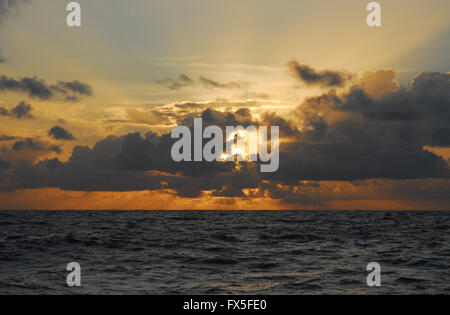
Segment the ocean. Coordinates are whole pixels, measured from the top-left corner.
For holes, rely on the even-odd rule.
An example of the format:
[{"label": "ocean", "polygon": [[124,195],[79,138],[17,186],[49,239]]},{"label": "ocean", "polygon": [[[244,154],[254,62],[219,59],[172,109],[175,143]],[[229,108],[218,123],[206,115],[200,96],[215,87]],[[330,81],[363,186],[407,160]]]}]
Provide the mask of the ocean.
[{"label": "ocean", "polygon": [[[341,294],[450,294],[450,212],[418,211],[256,211],[252,212],[236,211],[131,211],[0,211],[0,294],[241,294],[254,295]],[[68,262],[78,262],[81,267],[81,287],[69,288],[66,283]],[[367,266],[372,261],[381,265],[381,287],[369,287],[366,282]]]}]

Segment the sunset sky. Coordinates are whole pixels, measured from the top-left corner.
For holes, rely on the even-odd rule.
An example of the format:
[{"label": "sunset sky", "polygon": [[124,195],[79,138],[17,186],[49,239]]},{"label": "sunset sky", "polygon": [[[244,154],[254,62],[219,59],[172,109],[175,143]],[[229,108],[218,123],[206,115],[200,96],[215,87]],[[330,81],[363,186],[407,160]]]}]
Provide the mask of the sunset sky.
[{"label": "sunset sky", "polygon": [[[382,8],[382,28],[369,28],[366,22],[368,0],[323,1],[261,0],[113,0],[79,1],[82,9],[82,27],[73,29],[66,25],[66,1],[42,0],[0,0],[0,209],[158,209],[169,210],[192,209],[269,209],[450,209],[450,29],[448,0],[411,0],[379,1]],[[280,170],[272,174],[262,174],[254,162],[234,163],[174,163],[170,158],[170,131],[178,125],[190,125],[195,117],[202,117],[210,125],[278,125],[281,131]]]}]

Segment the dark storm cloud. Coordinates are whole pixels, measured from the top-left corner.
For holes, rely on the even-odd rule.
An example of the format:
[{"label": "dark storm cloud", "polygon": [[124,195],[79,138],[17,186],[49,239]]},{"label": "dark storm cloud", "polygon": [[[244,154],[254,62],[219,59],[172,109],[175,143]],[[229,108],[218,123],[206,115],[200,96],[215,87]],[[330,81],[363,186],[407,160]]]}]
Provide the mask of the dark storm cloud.
[{"label": "dark storm cloud", "polygon": [[334,183],[336,182],[311,182],[307,181],[294,183],[290,185],[282,185],[277,181],[263,182],[258,190],[253,192],[249,196],[250,198],[267,197],[281,201],[285,204],[294,204],[304,206],[311,206],[322,209],[329,207],[329,202],[344,201],[364,201],[363,204],[370,200],[383,200],[419,203],[424,201],[444,205],[443,209],[448,209],[447,205],[450,198],[450,181],[446,179],[415,179],[401,180],[378,179],[376,180],[367,180],[356,182]]},{"label": "dark storm cloud", "polygon": [[0,135],[0,141],[9,141],[16,140],[17,138],[17,137],[6,135]]},{"label": "dark storm cloud", "polygon": [[66,82],[61,81],[54,85],[47,85],[45,81],[36,77],[28,77],[17,79],[5,76],[0,76],[0,91],[11,91],[24,93],[33,98],[37,98],[41,100],[47,100],[53,98],[57,94],[63,95],[69,101],[74,101],[78,100],[78,97],[83,95],[88,96],[92,95],[92,89],[89,85],[78,81]]},{"label": "dark storm cloud", "polygon": [[[442,158],[433,153],[423,149],[424,146],[437,146],[446,147],[450,146],[449,136],[450,104],[450,87],[449,74],[424,72],[417,76],[413,81],[410,89],[402,88],[375,99],[357,86],[339,96],[333,91],[323,95],[307,99],[297,110],[296,114],[303,123],[302,133],[297,141],[285,145],[282,150],[280,161],[280,171],[271,177],[281,179],[334,180],[351,180],[373,178],[405,179],[410,178],[448,178],[450,174],[449,163]],[[340,119],[335,119],[338,112]]]},{"label": "dark storm cloud", "polygon": [[[306,99],[287,119],[272,113],[265,113],[258,122],[248,108],[243,107],[233,112],[224,110],[205,109],[199,104],[174,104],[184,118],[182,124],[192,128],[193,118],[201,116],[205,125],[231,126],[266,125],[279,125],[283,138],[288,139],[280,144],[280,170],[273,174],[261,174],[257,163],[241,163],[237,170],[234,163],[173,162],[169,153],[174,142],[169,133],[161,135],[150,133],[144,136],[134,133],[119,137],[112,136],[100,141],[92,148],[79,146],[74,148],[72,155],[66,163],[56,159],[43,161],[35,165],[17,168],[12,172],[6,172],[7,179],[1,183],[0,190],[27,188],[53,187],[69,190],[92,191],[120,191],[168,189],[183,197],[198,197],[205,191],[210,191],[212,196],[249,198],[266,196],[289,203],[314,204],[322,199],[314,190],[321,189],[320,184],[314,182],[323,180],[352,181],[371,179],[435,179],[444,181],[450,177],[449,162],[422,147],[439,144],[450,147],[447,136],[450,102],[449,75],[440,73],[422,73],[413,80],[410,88],[391,89],[388,93],[375,93],[371,96],[359,86],[355,86],[340,94],[332,91],[319,96]],[[398,188],[398,195],[411,197],[407,192],[422,192],[424,197],[433,195],[424,188],[406,187]],[[330,198],[338,198],[337,193],[330,191]],[[436,194],[440,195],[448,191],[448,187]],[[243,189],[255,190],[244,195]],[[393,186],[385,185],[386,193]],[[356,197],[349,194],[347,198],[351,199]]]},{"label": "dark storm cloud", "polygon": [[201,86],[210,89],[239,89],[247,87],[249,83],[241,82],[232,82],[224,83],[220,82],[204,77],[199,77],[198,80],[193,79],[187,75],[183,74],[173,79],[169,79],[157,80],[156,83],[163,85],[167,87],[172,90],[176,90],[188,87]]},{"label": "dark storm cloud", "polygon": [[0,170],[3,170],[11,168],[11,166],[8,162],[4,160],[0,157]]},{"label": "dark storm cloud", "polygon": [[[301,179],[306,180],[342,180],[346,181],[375,178],[401,179],[416,178],[448,178],[450,175],[448,163],[436,155],[417,147],[381,145],[370,138],[368,134],[362,134],[361,138],[354,137],[349,144],[312,144],[296,143],[284,147],[280,159],[280,169],[278,173],[266,176],[267,178],[285,180]],[[361,125],[353,131],[361,131]]]},{"label": "dark storm cloud", "polygon": [[0,108],[0,116],[15,117],[13,118],[22,119],[33,119],[34,117],[31,113],[32,109],[33,109],[31,105],[23,101],[18,104],[18,105],[14,107],[9,110],[5,108],[1,107]]},{"label": "dark storm cloud", "polygon": [[[242,195],[242,189],[250,187],[256,188],[260,177],[259,172],[254,172],[254,164],[244,165],[239,174],[233,174],[234,164],[217,162],[213,163],[201,162],[194,162],[174,163],[171,157],[171,148],[175,140],[170,138],[170,134],[159,135],[152,133],[142,136],[138,133],[117,137],[112,136],[100,141],[92,148],[79,146],[75,147],[69,161],[49,160],[17,170],[14,174],[15,188],[57,187],[69,190],[108,190],[121,191],[144,190],[154,190],[162,188],[161,180],[166,182],[165,189],[174,189],[179,196],[188,197],[198,197],[205,190],[222,191],[226,185],[228,195],[232,190],[235,194]],[[249,111],[241,110],[239,114],[229,113],[222,113],[207,109],[203,114],[205,125],[212,124],[224,126],[228,123],[245,125],[250,123]],[[27,139],[13,144],[13,150],[27,149],[40,150],[46,148],[42,143]],[[6,191],[12,187],[2,187]],[[151,172],[164,172],[162,174]]]},{"label": "dark storm cloud", "polygon": [[301,134],[300,133],[296,127],[290,122],[274,113],[269,113],[269,112],[263,114],[261,120],[261,124],[267,126],[279,126],[280,130],[280,135],[283,137],[297,137]]},{"label": "dark storm cloud", "polygon": [[67,130],[60,126],[54,126],[49,130],[48,135],[56,140],[59,140],[72,141],[77,139]]},{"label": "dark storm cloud", "polygon": [[294,77],[307,85],[315,85],[320,86],[325,88],[330,87],[344,87],[347,83],[353,79],[353,75],[343,71],[335,71],[329,70],[319,71],[307,65],[303,65],[298,63],[297,61],[293,60],[288,63],[289,68]]},{"label": "dark storm cloud", "polygon": [[50,145],[48,144],[32,138],[26,138],[26,139],[18,141],[13,144],[11,148],[14,151],[23,151],[27,150],[34,151],[39,151],[52,152],[61,153],[62,151],[60,147],[55,145]]},{"label": "dark storm cloud", "polygon": [[[154,134],[148,134],[144,137],[138,134],[130,134],[122,137],[109,137],[97,143],[92,149],[87,147],[75,147],[72,155],[68,162],[64,163],[56,159],[43,161],[35,165],[17,168],[14,175],[15,187],[0,187],[2,190],[16,189],[20,187],[32,188],[45,187],[57,187],[68,190],[93,191],[116,191],[155,190],[163,188],[162,181],[167,182],[164,188],[177,190],[178,194],[185,196],[198,196],[206,186],[216,189],[222,188],[222,181],[215,178],[212,165],[195,165],[174,163],[170,157],[170,149],[172,141],[168,136],[158,136]],[[212,178],[175,176],[174,173],[197,169],[206,176]],[[212,169],[206,173],[203,166]],[[161,174],[153,171],[163,171],[168,173]],[[226,166],[221,166],[224,172]]]},{"label": "dark storm cloud", "polygon": [[422,145],[446,147],[450,146],[450,128],[449,124],[450,118],[450,74],[434,72],[423,72],[413,79],[410,89],[401,88],[380,98],[372,98],[363,91],[354,87],[349,93],[342,98],[342,103],[337,106],[337,110],[361,114],[368,120],[371,125],[378,125],[385,126],[387,132],[392,133],[391,138],[400,140],[404,143],[415,145]]}]

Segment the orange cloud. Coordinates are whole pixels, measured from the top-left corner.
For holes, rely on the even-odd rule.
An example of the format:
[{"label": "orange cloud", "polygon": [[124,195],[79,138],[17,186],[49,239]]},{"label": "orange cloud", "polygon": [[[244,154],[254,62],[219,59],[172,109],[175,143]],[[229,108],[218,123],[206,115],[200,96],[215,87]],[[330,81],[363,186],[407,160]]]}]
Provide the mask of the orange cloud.
[{"label": "orange cloud", "polygon": [[260,198],[251,199],[237,198],[206,197],[194,198],[184,198],[174,195],[172,191],[168,190],[162,190],[153,192],[147,191],[119,192],[83,192],[65,191],[53,188],[46,188],[42,189],[33,189],[19,190],[12,192],[0,192],[0,197],[1,201],[0,210],[32,210],[36,209],[53,210],[209,210],[213,209],[222,210],[239,210],[244,209],[248,210],[265,209],[269,210],[290,209],[286,205],[284,206],[275,200]]},{"label": "orange cloud", "polygon": [[365,92],[374,97],[381,97],[387,94],[396,91],[400,87],[396,79],[396,71],[390,69],[374,71],[368,71],[364,72],[359,81],[358,84]]},{"label": "orange cloud", "polygon": [[[279,191],[269,193],[269,190],[259,191],[246,191],[246,197],[217,197],[211,192],[205,190],[199,198],[184,198],[176,195],[174,190],[164,189],[156,191],[102,192],[88,192],[66,191],[54,188],[32,189],[19,190],[12,192],[0,192],[0,210],[31,210],[35,209],[58,210],[213,210],[360,210],[448,210],[448,201],[441,196],[447,192],[438,189],[448,186],[448,180],[411,180],[407,181],[383,180],[370,180],[354,182],[335,182],[331,181],[311,182],[302,182],[297,186],[275,185]],[[429,191],[436,192],[429,195]]]}]

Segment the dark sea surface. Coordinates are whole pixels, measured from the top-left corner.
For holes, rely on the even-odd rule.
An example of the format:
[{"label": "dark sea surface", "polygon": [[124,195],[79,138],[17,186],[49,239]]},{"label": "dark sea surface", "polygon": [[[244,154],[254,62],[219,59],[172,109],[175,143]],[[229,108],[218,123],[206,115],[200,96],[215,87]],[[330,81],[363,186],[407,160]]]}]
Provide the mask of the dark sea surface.
[{"label": "dark sea surface", "polygon": [[[371,212],[357,211],[227,212],[223,211],[201,212],[184,211],[178,212],[126,212],[112,211],[102,212],[0,211],[0,294],[450,294],[450,212]],[[66,284],[67,263],[77,261],[82,267],[82,288],[68,288]],[[370,288],[366,285],[367,264],[371,262],[378,262],[382,268],[382,287]]]}]

